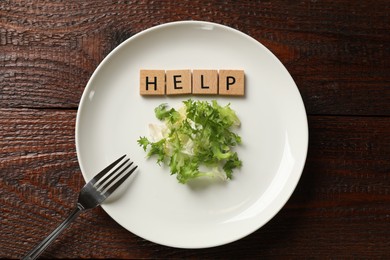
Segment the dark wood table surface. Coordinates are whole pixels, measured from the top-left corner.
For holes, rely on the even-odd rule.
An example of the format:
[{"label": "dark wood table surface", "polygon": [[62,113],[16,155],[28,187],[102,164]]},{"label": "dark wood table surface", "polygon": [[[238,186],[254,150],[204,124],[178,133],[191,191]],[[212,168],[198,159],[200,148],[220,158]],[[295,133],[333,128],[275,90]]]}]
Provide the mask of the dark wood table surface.
[{"label": "dark wood table surface", "polygon": [[253,37],[272,51],[288,69],[298,86],[307,110],[310,136],[307,161],[300,181],[290,200],[273,219],[260,229],[245,238],[227,245],[207,249],[189,250],[171,248],[152,243],[134,235],[115,222],[100,207],[84,214],[49,247],[42,257],[51,258],[297,258],[305,257],[324,258],[390,258],[390,4],[388,0],[366,1],[342,0],[338,1],[304,0],[298,1],[109,1],[1,0],[0,6],[0,258],[19,258],[50,232],[72,209],[79,189],[84,185],[75,150],[75,120],[80,98],[90,76],[105,56],[127,38],[149,27],[177,20],[200,20],[216,22],[235,28]]}]

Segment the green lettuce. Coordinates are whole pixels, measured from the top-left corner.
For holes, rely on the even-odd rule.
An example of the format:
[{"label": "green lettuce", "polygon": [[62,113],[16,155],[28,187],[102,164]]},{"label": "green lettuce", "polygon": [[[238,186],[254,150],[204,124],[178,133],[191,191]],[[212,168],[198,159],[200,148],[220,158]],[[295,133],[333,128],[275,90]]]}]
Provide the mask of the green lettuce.
[{"label": "green lettuce", "polygon": [[237,153],[231,149],[241,143],[241,137],[232,131],[232,128],[240,126],[240,121],[234,110],[231,109],[229,104],[225,106],[221,106],[214,100],[210,102],[204,101],[195,101],[190,99],[183,102],[184,106],[178,110],[172,108],[168,108],[167,104],[162,104],[155,108],[155,112],[156,118],[164,122],[164,126],[158,127],[152,124],[152,138],[140,137],[137,141],[140,146],[147,152],[147,157],[156,156],[158,164],[164,163],[169,166],[171,174],[175,174],[179,183],[187,183],[189,180],[203,176],[215,177],[218,176],[228,180],[232,178],[233,170],[242,166],[242,162],[239,158]]}]

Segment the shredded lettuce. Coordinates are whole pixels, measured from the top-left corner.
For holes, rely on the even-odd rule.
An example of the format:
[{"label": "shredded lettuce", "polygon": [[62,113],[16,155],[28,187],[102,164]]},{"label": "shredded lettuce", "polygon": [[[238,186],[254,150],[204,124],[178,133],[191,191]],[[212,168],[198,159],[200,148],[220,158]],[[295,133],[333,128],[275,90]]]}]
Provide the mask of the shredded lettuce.
[{"label": "shredded lettuce", "polygon": [[210,102],[204,101],[195,101],[190,99],[183,102],[184,106],[177,110],[170,108],[164,103],[155,108],[155,114],[156,118],[163,122],[164,126],[158,126],[153,124],[149,126],[151,134],[151,138],[141,137],[136,141],[147,153],[147,157],[156,156],[158,165],[162,163],[169,165],[171,174],[176,176],[178,181],[183,184],[188,182],[189,180],[203,176],[214,177],[218,176],[224,179],[232,179],[233,170],[242,166],[242,162],[232,148],[241,143],[241,137],[232,131],[232,128],[240,126],[240,121],[234,110],[231,109],[229,104],[225,106],[221,106],[214,100]]}]

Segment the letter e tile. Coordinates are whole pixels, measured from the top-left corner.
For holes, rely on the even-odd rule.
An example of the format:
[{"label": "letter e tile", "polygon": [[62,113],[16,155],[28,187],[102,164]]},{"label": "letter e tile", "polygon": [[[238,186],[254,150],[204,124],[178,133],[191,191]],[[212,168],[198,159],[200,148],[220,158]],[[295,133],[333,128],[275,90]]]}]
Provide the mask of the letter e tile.
[{"label": "letter e tile", "polygon": [[191,71],[189,70],[167,70],[166,73],[166,94],[169,95],[174,95],[191,94],[192,90]]}]

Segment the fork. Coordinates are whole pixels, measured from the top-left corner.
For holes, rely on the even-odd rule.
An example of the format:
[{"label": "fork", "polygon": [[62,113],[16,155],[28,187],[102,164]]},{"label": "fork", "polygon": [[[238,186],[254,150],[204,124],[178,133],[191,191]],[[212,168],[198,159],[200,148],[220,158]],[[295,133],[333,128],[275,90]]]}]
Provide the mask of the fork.
[{"label": "fork", "polygon": [[39,244],[28,253],[23,259],[36,259],[56,238],[80,213],[98,206],[116,190],[136,169],[137,165],[132,167],[133,163],[125,154],[100,172],[81,189],[75,209],[71,213],[56,229]]}]

